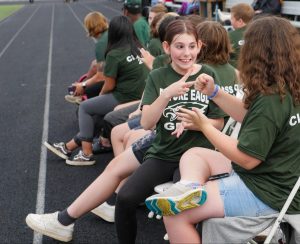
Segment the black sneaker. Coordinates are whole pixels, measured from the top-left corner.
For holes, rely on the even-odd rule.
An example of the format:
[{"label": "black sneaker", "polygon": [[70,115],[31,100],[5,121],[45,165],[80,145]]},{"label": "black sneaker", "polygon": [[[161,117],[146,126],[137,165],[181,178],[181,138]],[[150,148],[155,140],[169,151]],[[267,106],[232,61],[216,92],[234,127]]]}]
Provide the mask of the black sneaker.
[{"label": "black sneaker", "polygon": [[66,164],[70,165],[79,166],[87,166],[95,164],[96,161],[95,160],[93,155],[88,155],[90,156],[85,155],[81,149],[78,153],[71,158],[70,159],[66,159]]},{"label": "black sneaker", "polygon": [[56,143],[52,143],[45,141],[44,144],[47,148],[58,156],[63,159],[68,159],[71,155],[71,151],[67,149],[65,143],[63,142]]}]

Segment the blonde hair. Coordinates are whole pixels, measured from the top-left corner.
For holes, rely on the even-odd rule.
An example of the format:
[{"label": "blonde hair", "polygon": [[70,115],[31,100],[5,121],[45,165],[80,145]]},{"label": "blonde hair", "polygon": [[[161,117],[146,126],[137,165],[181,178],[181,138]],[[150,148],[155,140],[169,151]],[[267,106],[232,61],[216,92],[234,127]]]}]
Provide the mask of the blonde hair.
[{"label": "blonde hair", "polygon": [[159,3],[155,5],[150,8],[150,12],[159,13],[164,12],[162,13],[167,13],[168,11],[168,10],[165,6],[164,4]]},{"label": "blonde hair", "polygon": [[108,29],[108,24],[107,20],[103,14],[95,11],[95,12],[88,13],[84,19],[84,23],[86,30],[87,28],[88,36],[93,37],[97,37],[102,33]]}]

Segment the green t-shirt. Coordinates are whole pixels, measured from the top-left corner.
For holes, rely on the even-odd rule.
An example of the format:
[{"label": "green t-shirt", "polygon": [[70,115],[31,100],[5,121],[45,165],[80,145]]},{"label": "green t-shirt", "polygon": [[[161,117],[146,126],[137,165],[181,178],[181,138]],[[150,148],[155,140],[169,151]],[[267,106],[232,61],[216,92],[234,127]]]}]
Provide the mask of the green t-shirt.
[{"label": "green t-shirt", "polygon": [[155,69],[166,66],[166,65],[170,64],[170,59],[169,55],[165,54],[161,54],[163,55],[160,55],[156,57],[155,58],[152,65],[152,68]]},{"label": "green t-shirt", "polygon": [[244,38],[243,36],[246,29],[246,26],[232,31],[231,31],[228,33],[230,41],[231,41],[233,51],[230,56],[230,64],[234,66],[235,67],[237,67],[237,62],[241,47],[244,43]]},{"label": "green t-shirt", "polygon": [[133,26],[138,39],[143,46],[144,47],[146,48],[148,45],[150,38],[150,28],[148,23],[145,19],[145,18],[141,16],[139,19],[134,22]]},{"label": "green t-shirt", "polygon": [[[238,148],[245,153],[263,161],[258,166],[251,170],[247,170],[233,163],[233,168],[253,193],[260,199],[272,208],[279,211],[283,206],[293,186],[300,175],[300,106],[294,106],[291,95],[288,91],[282,103],[281,104],[279,95],[258,96],[249,109],[242,123],[238,139]],[[292,214],[300,214],[300,191],[298,191],[287,213]]]},{"label": "green t-shirt", "polygon": [[145,85],[145,81],[149,72],[149,71],[143,63],[140,57],[132,55],[129,48],[121,48],[119,49],[114,49],[109,52],[106,57],[105,63],[104,74],[105,76],[112,77],[116,79],[116,86],[112,92],[116,99],[121,103],[142,99],[141,98]]},{"label": "green t-shirt", "polygon": [[97,41],[95,47],[95,52],[97,64],[98,63],[105,61],[105,54],[107,46],[108,40],[108,31],[104,31],[106,32],[103,32]]},{"label": "green t-shirt", "polygon": [[239,87],[237,78],[236,74],[235,69],[233,66],[228,63],[220,65],[205,64],[208,66],[215,72],[216,78],[216,79],[220,85],[221,88],[228,93],[232,95],[235,95]]},{"label": "green t-shirt", "polygon": [[148,46],[148,50],[152,56],[156,57],[157,56],[164,54],[164,51],[160,40],[158,39],[160,38],[151,38]]},{"label": "green t-shirt", "polygon": [[[146,152],[145,159],[150,158],[156,158],[168,161],[179,161],[183,153],[190,148],[200,146],[208,148],[213,148],[212,145],[201,132],[197,131],[187,130],[178,138],[170,134],[175,130],[176,125],[180,123],[177,119],[176,113],[179,107],[191,108],[196,107],[200,109],[210,118],[223,118],[225,115],[212,101],[208,100],[207,96],[191,87],[190,91],[179,97],[175,97],[170,100],[156,126],[157,135],[148,151]],[[165,88],[182,78],[182,76],[174,71],[170,64],[165,67],[159,68],[151,71],[147,80],[143,98],[142,105],[149,105],[153,103],[164,89]],[[216,76],[211,69],[205,65],[203,65],[200,71],[196,74],[189,77],[187,81],[193,81],[202,73],[206,73],[214,77]]]}]

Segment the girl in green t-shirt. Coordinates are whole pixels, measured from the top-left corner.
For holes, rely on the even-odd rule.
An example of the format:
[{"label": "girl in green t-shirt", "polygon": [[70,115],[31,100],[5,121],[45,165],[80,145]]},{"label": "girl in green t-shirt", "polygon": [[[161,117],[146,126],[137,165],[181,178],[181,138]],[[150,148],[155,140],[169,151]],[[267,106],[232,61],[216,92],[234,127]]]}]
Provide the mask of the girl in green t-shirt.
[{"label": "girl in green t-shirt", "polygon": [[[175,184],[161,195],[151,196],[152,203],[156,205],[156,212],[177,215],[165,217],[164,221],[171,243],[201,243],[201,238],[195,228],[195,224],[209,218],[232,216],[243,216],[258,217],[276,213],[281,210],[300,174],[300,136],[300,36],[297,30],[285,19],[277,17],[264,17],[251,22],[245,34],[245,43],[241,50],[239,63],[241,80],[243,83],[245,95],[243,100],[239,100],[218,88],[211,76],[203,74],[198,77],[195,84],[196,89],[210,96],[212,100],[237,121],[242,123],[238,139],[227,136],[211,126],[207,117],[195,110],[180,109],[178,115],[187,128],[198,128],[219,151],[200,148],[193,148],[189,150],[182,156],[180,164],[181,176],[181,184],[185,186],[179,189]],[[195,189],[186,186],[186,181],[195,184],[205,185],[208,197],[206,202],[203,206],[180,212],[184,209],[173,208],[178,202],[185,206],[190,206],[196,195]],[[293,214],[300,214],[300,194],[298,191],[286,213]],[[207,181],[211,175],[229,172],[229,177],[213,181]],[[199,188],[198,196],[203,189]]]},{"label": "girl in green t-shirt", "polygon": [[[79,133],[73,139],[66,143],[62,142],[56,143],[44,142],[46,147],[61,158],[66,159],[66,163],[70,165],[82,166],[87,165],[91,165],[96,162],[92,152],[92,144],[94,133],[94,123],[93,116],[103,117],[109,112],[113,110],[117,105],[128,102],[140,99],[145,86],[145,82],[148,72],[141,59],[139,49],[141,46],[138,42],[134,34],[134,30],[131,21],[125,16],[117,16],[112,19],[109,25],[108,36],[108,43],[105,55],[105,61],[104,76],[105,80],[99,96],[86,100],[80,104],[78,113],[79,127]],[[83,149],[71,158],[71,153],[81,145]]]}]

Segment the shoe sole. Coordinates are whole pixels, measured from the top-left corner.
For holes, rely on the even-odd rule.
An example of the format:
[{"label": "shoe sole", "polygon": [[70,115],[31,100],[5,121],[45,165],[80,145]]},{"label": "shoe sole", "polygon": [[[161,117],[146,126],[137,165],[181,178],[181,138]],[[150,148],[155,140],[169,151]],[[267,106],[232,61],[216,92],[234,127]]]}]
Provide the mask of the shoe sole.
[{"label": "shoe sole", "polygon": [[44,230],[44,229],[39,228],[35,221],[28,216],[27,216],[25,220],[27,225],[32,229],[35,231],[47,236],[48,236],[57,240],[65,242],[68,242],[72,240],[72,236],[71,238],[67,238],[62,236],[60,236],[52,232]]},{"label": "shoe sole", "polygon": [[145,203],[149,210],[159,215],[167,216],[174,215],[175,215],[185,210],[193,208],[200,206],[204,204],[207,198],[207,192],[203,190],[196,189],[194,190],[186,193],[176,197],[158,197],[150,198],[146,199]]},{"label": "shoe sole", "polygon": [[104,220],[108,222],[113,223],[115,222],[114,218],[112,218],[104,213],[100,212],[99,212],[96,210],[91,210],[91,212],[99,217]]},{"label": "shoe sole", "polygon": [[47,148],[48,149],[55,154],[61,158],[66,160],[67,158],[68,160],[68,156],[66,156],[66,155],[62,153],[58,150],[52,146],[52,145],[45,141],[44,144]]},{"label": "shoe sole", "polygon": [[66,164],[74,166],[88,166],[93,165],[97,162],[95,160],[93,161],[74,161],[67,159],[66,160]]}]

